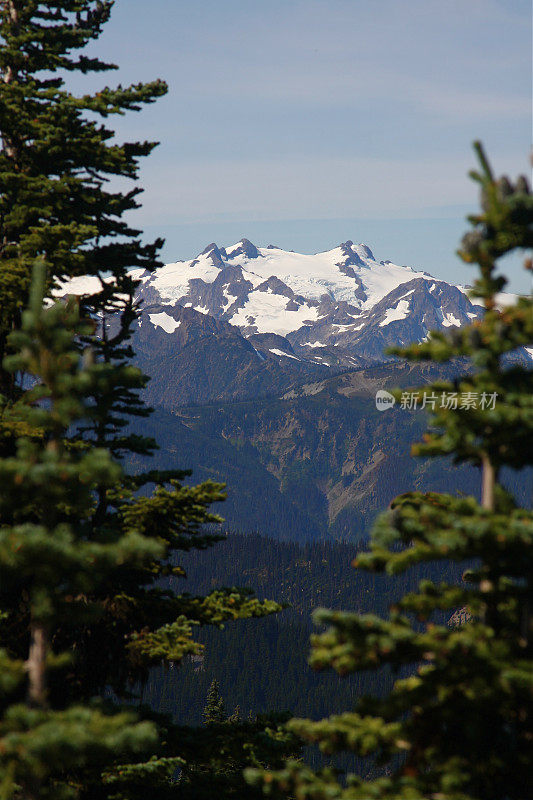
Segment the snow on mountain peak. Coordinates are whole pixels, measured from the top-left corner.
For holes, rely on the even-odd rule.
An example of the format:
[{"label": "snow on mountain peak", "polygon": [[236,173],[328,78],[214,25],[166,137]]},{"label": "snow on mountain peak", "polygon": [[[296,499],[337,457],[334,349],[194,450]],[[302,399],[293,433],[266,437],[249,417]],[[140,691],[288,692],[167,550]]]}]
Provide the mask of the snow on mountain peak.
[{"label": "snow on mountain peak", "polygon": [[357,314],[367,311],[400,285],[416,278],[432,279],[424,273],[388,262],[378,262],[367,245],[349,240],[330,250],[312,255],[298,253],[271,246],[258,247],[244,237],[238,242],[225,248],[211,242],[195,259],[168,264],[143,278],[141,292],[153,299],[154,290],[162,303],[175,303],[208,310],[212,314],[242,328],[247,332],[273,332],[283,335],[315,322],[331,312],[328,303],[347,304],[348,313]]},{"label": "snow on mountain peak", "polygon": [[227,257],[232,259],[241,254],[250,259],[254,259],[260,257],[260,253],[255,245],[247,239],[243,238],[236,244],[226,249]]},{"label": "snow on mountain peak", "polygon": [[[457,287],[435,279],[427,273],[386,261],[377,261],[371,249],[365,244],[348,240],[329,250],[312,255],[285,250],[274,246],[258,247],[245,237],[233,245],[222,247],[213,242],[193,259],[166,264],[152,273],[135,271],[139,284],[138,294],[146,306],[187,307],[238,327],[245,336],[267,333],[293,337],[294,341],[354,347],[366,335],[368,339],[367,352],[373,357],[373,350],[394,342],[402,327],[401,341],[418,340],[427,334],[428,326],[450,327],[467,322],[480,312]],[[173,323],[158,315],[159,327],[166,331]]]}]

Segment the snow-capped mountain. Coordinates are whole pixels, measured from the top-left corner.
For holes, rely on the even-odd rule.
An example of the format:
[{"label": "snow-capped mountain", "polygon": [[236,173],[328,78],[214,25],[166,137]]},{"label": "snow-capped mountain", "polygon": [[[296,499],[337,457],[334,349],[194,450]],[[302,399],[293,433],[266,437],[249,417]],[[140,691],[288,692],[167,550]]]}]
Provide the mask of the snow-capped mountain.
[{"label": "snow-capped mountain", "polygon": [[381,359],[384,347],[423,339],[431,329],[465,325],[482,313],[481,307],[472,304],[462,288],[437,280],[427,273],[386,261],[377,261],[368,246],[348,241],[329,251],[313,255],[305,255],[271,246],[259,248],[246,239],[224,249],[213,243],[194,259],[165,265],[154,272],[135,275],[140,279],[139,294],[145,305],[159,304],[170,309],[177,305],[195,310],[238,327],[243,335],[274,334],[283,336],[317,362],[325,358],[317,349],[338,347],[363,356]]},{"label": "snow-capped mountain", "polygon": [[[433,278],[430,274],[386,261],[377,261],[368,246],[347,241],[328,251],[309,256],[272,246],[258,248],[246,238],[227,248],[211,243],[195,259],[167,264],[151,273],[136,269],[129,274],[139,281],[138,294],[144,310],[135,331],[134,349],[151,357],[179,359],[181,364],[193,360],[190,344],[198,355],[209,339],[209,353],[218,341],[227,357],[227,364],[241,364],[234,374],[247,375],[248,383],[266,384],[266,373],[272,373],[273,385],[285,386],[289,375],[300,376],[310,368],[319,367],[329,371],[361,368],[371,362],[386,360],[385,348],[425,340],[430,330],[464,326],[483,313],[483,308],[470,302],[464,288]],[[57,293],[85,294],[100,291],[99,279],[79,277],[60,287]],[[172,371],[177,381],[181,373],[175,364]],[[217,359],[203,355],[214,366]],[[231,396],[245,390],[244,385]]]}]

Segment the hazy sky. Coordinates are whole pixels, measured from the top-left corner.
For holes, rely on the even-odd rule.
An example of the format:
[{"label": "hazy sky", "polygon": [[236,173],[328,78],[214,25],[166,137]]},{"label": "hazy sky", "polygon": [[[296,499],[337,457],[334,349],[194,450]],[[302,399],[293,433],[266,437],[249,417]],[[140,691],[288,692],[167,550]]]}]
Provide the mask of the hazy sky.
[{"label": "hazy sky", "polygon": [[[119,133],[130,138],[155,138],[162,143],[142,168],[143,208],[134,218],[149,234],[166,236],[165,260],[192,257],[212,240],[226,245],[246,236],[261,245],[271,243],[308,253],[327,249],[347,239],[369,243],[377,257],[424,268],[438,276],[468,282],[473,272],[453,256],[468,212],[476,209],[477,191],[466,173],[474,164],[471,141],[481,138],[497,172],[527,172],[531,138],[531,5],[527,0],[239,0],[117,0],[113,15],[94,51],[120,65],[120,72],[90,78],[91,85],[165,78],[171,86],[167,98],[119,122]],[[514,288],[527,287],[517,260],[511,264]]]}]

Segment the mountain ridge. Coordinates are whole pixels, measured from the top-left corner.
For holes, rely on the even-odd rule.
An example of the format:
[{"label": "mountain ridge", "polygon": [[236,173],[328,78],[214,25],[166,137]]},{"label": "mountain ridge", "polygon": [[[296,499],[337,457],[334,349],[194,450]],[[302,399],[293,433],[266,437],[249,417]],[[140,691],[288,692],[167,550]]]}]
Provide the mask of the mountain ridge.
[{"label": "mountain ridge", "polygon": [[[346,346],[353,355],[368,355],[372,358],[383,358],[382,349],[369,348],[364,335],[370,326],[390,329],[378,338],[382,345],[397,344],[396,323],[406,320],[401,328],[408,328],[412,307],[419,305],[416,329],[418,341],[433,327],[459,326],[481,315],[483,308],[472,303],[465,294],[466,289],[435,278],[428,273],[385,261],[377,261],[368,245],[347,241],[328,251],[309,256],[272,246],[261,248],[244,238],[234,245],[223,248],[212,242],[194,259],[167,264],[150,274],[139,274],[139,298],[148,304],[159,303],[170,308],[178,304],[225,321],[239,328],[244,336],[267,333],[286,336],[294,346],[317,345]],[[446,315],[439,318],[429,292],[428,281],[439,294],[439,301],[448,307]],[[409,299],[398,297],[398,288],[410,283]],[[407,329],[401,339],[412,340]],[[305,342],[302,335],[308,333],[310,338]],[[426,319],[425,310],[432,311]]]}]

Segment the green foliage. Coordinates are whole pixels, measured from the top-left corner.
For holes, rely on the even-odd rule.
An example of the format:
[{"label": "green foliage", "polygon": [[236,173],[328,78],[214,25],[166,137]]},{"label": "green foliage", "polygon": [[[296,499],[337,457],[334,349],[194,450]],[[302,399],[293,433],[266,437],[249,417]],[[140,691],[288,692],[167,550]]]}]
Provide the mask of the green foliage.
[{"label": "green foliage", "polygon": [[[97,597],[116,575],[136,569],[147,570],[163,553],[163,545],[137,531],[125,530],[111,538],[86,535],[93,510],[96,486],[113,486],[120,478],[121,469],[106,450],[69,448],[65,431],[84,414],[86,390],[94,379],[93,365],[84,363],[73,338],[86,330],[87,324],[81,321],[77,304],[72,301],[42,310],[44,266],[40,263],[34,283],[31,308],[23,314],[21,330],[12,335],[14,354],[5,364],[9,369],[22,371],[35,380],[32,386],[9,412],[39,431],[38,437],[17,439],[15,455],[0,460],[0,602],[3,610],[2,637],[5,643],[1,704],[4,708],[0,724],[0,772],[4,797],[77,797],[71,781],[62,777],[73,769],[99,768],[121,754],[132,756],[154,746],[158,736],[152,723],[138,722],[133,714],[108,713],[75,705],[61,710],[47,686],[47,672],[71,667],[71,655],[51,648],[55,630],[67,619],[71,626],[85,623],[88,597]],[[12,659],[14,652],[28,648],[26,636],[19,647],[6,633],[24,616],[29,630],[29,647],[24,665],[27,679],[21,675],[21,659]],[[27,704],[16,703],[20,683],[27,684]]]},{"label": "green foliage", "polygon": [[[2,650],[4,705],[0,734],[0,767],[7,797],[19,797],[19,791],[34,797],[91,797],[103,787],[101,774],[106,766],[106,785],[112,783],[110,766],[122,755],[133,756],[157,745],[157,729],[151,722],[136,722],[134,714],[94,711],[68,702],[90,699],[110,686],[123,696],[154,662],[177,661],[201,647],[192,640],[192,626],[263,615],[280,609],[274,602],[260,602],[247,591],[219,589],[204,597],[178,596],[157,586],[161,576],[181,572],[168,561],[173,551],[195,547],[195,535],[202,549],[221,537],[203,535],[202,523],[218,520],[205,509],[211,500],[220,498],[220,486],[213,484],[183,488],[175,481],[148,497],[135,495],[110,451],[66,436],[90,410],[92,385],[102,377],[96,362],[79,351],[75,338],[86,333],[87,323],[80,320],[78,304],[73,300],[42,309],[43,264],[36,272],[31,308],[23,314],[21,330],[12,335],[15,354],[6,360],[9,369],[25,372],[32,385],[8,411],[8,416],[25,422],[33,436],[17,438],[15,454],[0,460],[0,603],[3,610],[0,633],[10,655]],[[109,490],[114,513],[99,516],[98,492]],[[149,760],[146,776],[139,761],[129,768],[145,786],[154,764]],[[26,684],[29,705],[14,704],[20,684]],[[77,787],[73,786],[72,770],[85,772]],[[25,653],[26,679],[21,661]]]},{"label": "green foliage", "polygon": [[218,680],[214,679],[211,684],[207,696],[206,705],[203,712],[204,721],[206,725],[224,722],[227,718],[222,697],[220,696]]},{"label": "green foliage", "polygon": [[[110,15],[113,2],[96,0],[51,0],[45,4],[31,0],[5,0],[0,10],[0,70],[2,77],[0,96],[0,125],[3,145],[0,154],[0,338],[0,362],[4,354],[9,330],[17,324],[28,297],[33,259],[40,254],[45,260],[50,286],[71,275],[94,275],[97,279],[92,304],[103,309],[108,301],[125,314],[131,313],[131,295],[134,283],[124,274],[127,267],[153,268],[160,240],[150,245],[140,244],[139,233],[122,219],[124,214],[138,207],[139,187],[125,192],[109,190],[108,181],[111,177],[136,179],[139,159],[149,154],[155,145],[150,142],[112,143],[113,131],[104,124],[107,117],[138,109],[166,93],[166,85],[161,80],[129,87],[105,88],[93,95],[76,96],[65,87],[64,72],[98,72],[116,68],[95,58],[74,54],[99,36]],[[126,299],[120,300],[108,286],[106,292],[104,277],[110,270]],[[10,386],[5,372],[0,383],[4,391]]]},{"label": "green foliage", "polygon": [[[3,797],[67,798],[76,798],[80,791],[87,791],[91,773],[99,773],[105,766],[122,755],[132,757],[155,746],[157,742],[157,729],[151,722],[138,722],[134,714],[122,713],[106,714],[96,708],[73,706],[63,711],[52,711],[45,709],[33,709],[24,704],[10,706],[3,716],[0,725],[2,748],[0,759]],[[62,780],[59,776],[78,773],[78,786],[74,779]]]},{"label": "green foliage", "polygon": [[184,800],[209,800],[214,797],[235,798],[239,800],[260,800],[261,791],[251,787],[244,781],[243,770],[248,767],[263,768],[281,766],[285,758],[298,753],[299,744],[295,736],[287,732],[283,725],[287,716],[280,715],[260,716],[246,721],[240,720],[238,710],[228,718],[216,678],[210,685],[203,714],[205,727],[195,731],[193,737],[183,751],[185,759],[178,782],[178,796]]},{"label": "green foliage", "polygon": [[[439,361],[467,356],[475,369],[454,382],[426,387],[425,392],[464,391],[497,395],[495,403],[478,403],[476,408],[435,407],[430,430],[415,452],[430,456],[452,455],[457,463],[469,462],[482,468],[482,500],[431,493],[409,493],[398,498],[376,524],[368,552],[357,556],[358,569],[393,575],[431,561],[470,563],[461,583],[426,580],[391,606],[388,616],[319,610],[314,619],[327,629],[312,638],[311,665],[317,669],[332,669],[342,676],[361,669],[378,670],[387,664],[397,676],[391,691],[383,697],[360,697],[352,711],[317,722],[306,719],[293,719],[287,727],[306,742],[317,743],[324,753],[350,752],[372,758],[382,774],[367,780],[352,773],[341,779],[333,769],[314,770],[290,760],[277,772],[247,771],[253,785],[263,785],[267,796],[319,800],[366,800],[376,798],[402,800],[483,800],[493,797],[523,800],[531,787],[531,694],[533,687],[532,564],[533,512],[520,508],[497,482],[504,466],[519,469],[533,463],[533,370],[507,363],[504,355],[533,341],[533,301],[522,298],[514,307],[499,309],[496,296],[507,281],[496,273],[495,259],[515,248],[533,245],[533,205],[527,182],[521,177],[514,186],[506,179],[495,180],[480,147],[476,145],[482,167],[475,177],[482,185],[482,214],[470,218],[475,230],[464,238],[461,253],[466,261],[479,264],[480,276],[473,291],[484,299],[486,310],[483,320],[450,335],[433,333],[427,342],[396,352],[410,359]],[[438,622],[443,612],[449,616],[460,607],[464,612],[458,625]]]},{"label": "green foliage", "polygon": [[[187,488],[180,483],[186,473],[175,468],[132,475],[123,468],[124,457],[152,455],[155,441],[130,429],[132,418],[145,418],[150,412],[139,396],[148,379],[131,364],[130,329],[138,314],[132,269],[154,269],[161,239],[147,246],[123,217],[138,206],[139,188],[111,192],[109,181],[120,177],[136,181],[140,158],[152,152],[154,142],[117,143],[105,119],[153,102],[167,91],[162,80],[76,96],[65,87],[65,72],[101,72],[115,67],[77,52],[99,36],[114,4],[109,0],[8,0],[0,6],[0,355],[0,662],[4,672],[0,681],[0,798],[120,798],[123,776],[127,774],[127,798],[165,787],[170,791],[179,756],[167,749],[168,729],[147,712],[119,706],[119,702],[137,703],[139,689],[152,663],[177,662],[200,648],[191,635],[196,627],[248,616],[262,616],[280,608],[275,603],[259,603],[249,592],[218,590],[205,597],[177,596],[160,585],[164,576],[185,574],[176,562],[175,551],[211,547],[221,535],[205,532],[205,525],[221,521],[208,507],[224,498],[223,485],[210,482]],[[87,294],[53,304],[50,299],[65,279],[84,275]],[[100,704],[111,692],[117,703]]]},{"label": "green foliage", "polygon": [[[311,543],[305,546],[258,536],[229,534],[225,541],[206,551],[192,551],[179,557],[187,572],[187,588],[196,594],[208,593],[213,585],[234,585],[244,580],[255,590],[258,597],[276,597],[288,606],[281,613],[259,621],[244,620],[219,631],[214,625],[198,630],[197,638],[205,646],[201,653],[175,670],[162,667],[152,670],[143,692],[143,700],[161,712],[170,713],[182,724],[200,725],[204,700],[213,679],[217,680],[228,709],[239,707],[244,717],[253,716],[267,709],[317,719],[329,712],[340,712],[351,705],[357,695],[370,691],[381,694],[390,689],[390,673],[361,672],[342,679],[307,669],[307,646],[312,628],[310,612],[318,606],[385,614],[389,606],[405,593],[414,591],[420,580],[438,582],[459,580],[463,570],[460,564],[422,563],[398,577],[360,571],[355,581],[351,562],[356,554],[355,546],[331,542]],[[180,578],[169,575],[168,582],[176,592],[180,591]],[[319,757],[313,748],[312,758]]]}]

